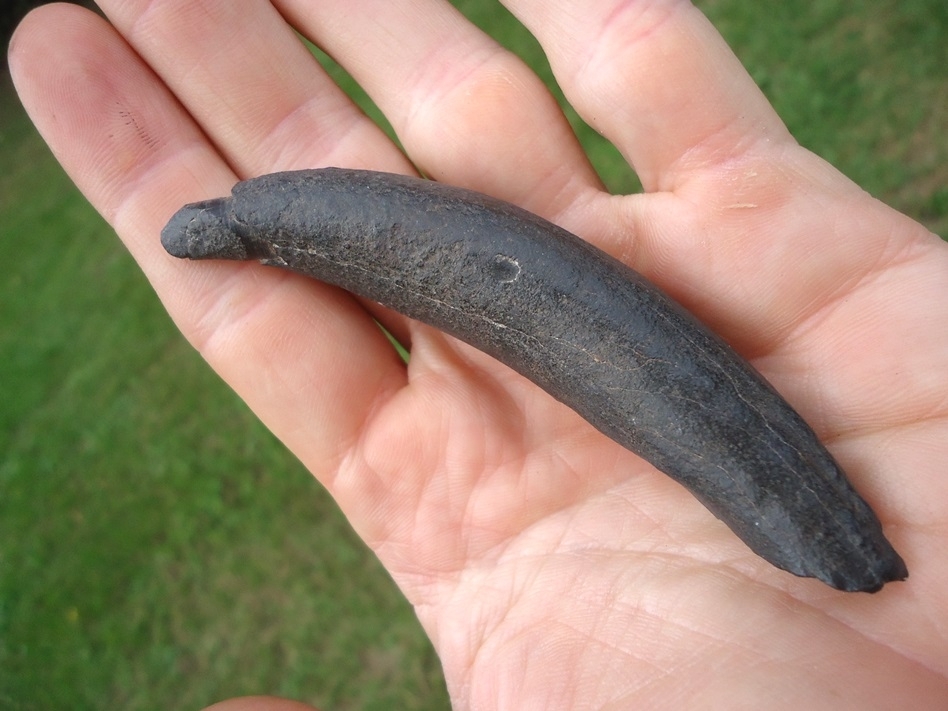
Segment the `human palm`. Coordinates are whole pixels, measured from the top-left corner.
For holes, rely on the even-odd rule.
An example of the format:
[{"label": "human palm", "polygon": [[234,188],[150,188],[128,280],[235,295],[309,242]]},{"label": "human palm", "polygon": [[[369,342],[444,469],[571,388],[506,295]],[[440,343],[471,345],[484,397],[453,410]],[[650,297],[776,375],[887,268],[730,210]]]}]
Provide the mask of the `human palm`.
[{"label": "human palm", "polygon": [[[842,708],[941,708],[948,698],[948,488],[943,474],[948,457],[948,246],[914,222],[874,200],[795,142],[713,28],[689,4],[511,0],[506,4],[538,37],[570,102],[627,157],[646,187],[642,195],[612,196],[603,189],[556,104],[536,77],[444,3],[432,0],[242,3],[107,1],[100,3],[115,28],[73,6],[48,6],[30,17],[14,37],[9,65],[24,103],[62,164],[127,244],[187,338],[327,487],[414,605],[442,660],[456,708]],[[182,203],[226,194],[235,179],[321,164],[409,172],[416,166],[436,179],[487,192],[542,214],[632,265],[677,298],[749,358],[817,430],[877,512],[912,576],[873,596],[841,593],[777,570],[754,555],[685,491],[509,369],[449,337],[328,286],[252,264],[177,262],[162,251],[157,237],[164,222]],[[295,37],[287,22],[339,60],[374,98],[397,132],[404,154],[337,89]],[[407,368],[375,325],[377,319],[412,350]]]}]

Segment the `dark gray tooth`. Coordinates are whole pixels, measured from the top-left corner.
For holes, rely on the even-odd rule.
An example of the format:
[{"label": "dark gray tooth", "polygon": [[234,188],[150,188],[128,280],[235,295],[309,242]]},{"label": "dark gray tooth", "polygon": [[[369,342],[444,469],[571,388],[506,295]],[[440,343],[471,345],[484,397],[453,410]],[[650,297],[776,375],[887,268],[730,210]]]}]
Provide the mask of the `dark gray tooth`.
[{"label": "dark gray tooth", "polygon": [[342,169],[320,169],[267,175],[236,184],[232,196],[184,207],[163,230],[162,242],[173,255],[192,258],[257,259],[329,282],[447,332],[500,360],[576,411],[591,424],[684,485],[754,551],[777,566],[798,575],[815,577],[842,591],[877,591],[887,582],[907,578],[907,567],[883,535],[880,522],[806,423],[746,361],[675,302],[634,271],[570,233],[518,207],[470,191],[406,176]]}]

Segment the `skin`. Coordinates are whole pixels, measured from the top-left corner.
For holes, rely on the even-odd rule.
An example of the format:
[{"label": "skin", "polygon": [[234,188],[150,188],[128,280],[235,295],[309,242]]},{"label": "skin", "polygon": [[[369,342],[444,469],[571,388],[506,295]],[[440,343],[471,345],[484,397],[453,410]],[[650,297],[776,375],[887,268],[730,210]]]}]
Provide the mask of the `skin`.
[{"label": "skin", "polygon": [[[11,43],[10,68],[24,104],[61,163],[130,248],[186,337],[327,487],[410,600],[440,655],[455,708],[942,708],[948,695],[948,314],[948,246],[913,221],[872,199],[826,163],[797,145],[709,22],[686,2],[511,0],[506,4],[539,38],[571,103],[614,143],[643,179],[645,195],[606,195],[550,96],[528,69],[436,0],[229,2],[117,0],[100,3],[116,29],[74,6],[46,5],[25,19]],[[250,264],[187,264],[163,253],[158,231],[180,204],[227,193],[236,179],[267,172],[333,164],[408,173],[411,164],[332,84],[295,40],[282,17],[339,60],[370,93],[392,123],[412,161],[430,176],[518,203],[604,248],[673,294],[754,363],[815,428],[878,514],[912,577],[873,596],[847,594],[780,572],[755,557],[685,491],[587,426],[570,411],[502,365],[445,336],[313,281]],[[373,325],[374,316],[413,349],[406,369]],[[258,698],[216,710],[295,708]]]}]

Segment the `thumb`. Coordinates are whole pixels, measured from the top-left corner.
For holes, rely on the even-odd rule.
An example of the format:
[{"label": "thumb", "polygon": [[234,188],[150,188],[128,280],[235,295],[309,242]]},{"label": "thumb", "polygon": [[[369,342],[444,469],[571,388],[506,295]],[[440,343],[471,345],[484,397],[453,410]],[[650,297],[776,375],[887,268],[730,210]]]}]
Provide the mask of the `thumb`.
[{"label": "thumb", "polygon": [[220,702],[204,709],[204,711],[320,711],[314,707],[304,703],[275,697],[254,696],[252,697],[242,697]]}]

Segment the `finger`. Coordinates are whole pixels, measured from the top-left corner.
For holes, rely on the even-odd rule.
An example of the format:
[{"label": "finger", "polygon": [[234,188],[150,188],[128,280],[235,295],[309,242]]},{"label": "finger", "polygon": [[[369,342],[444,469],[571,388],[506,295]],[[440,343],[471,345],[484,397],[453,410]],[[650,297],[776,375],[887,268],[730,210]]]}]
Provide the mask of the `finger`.
[{"label": "finger", "polygon": [[319,711],[314,707],[295,701],[273,697],[264,697],[242,697],[220,702],[204,709],[204,711]]},{"label": "finger", "polygon": [[670,191],[693,170],[728,159],[757,141],[793,142],[784,125],[713,26],[691,3],[674,0],[653,0],[649,2],[624,2],[620,0],[598,0],[579,4],[563,0],[508,0],[507,5],[534,33],[547,51],[552,67],[569,100],[585,119],[613,142],[634,167],[647,191]]},{"label": "finger", "polygon": [[553,218],[585,191],[600,185],[559,107],[545,86],[521,61],[467,21],[453,6],[440,0],[405,0],[383,3],[366,0],[314,4],[300,0],[279,0],[278,6],[291,23],[329,53],[348,70],[384,112],[415,164],[434,178],[493,194]]},{"label": "finger", "polygon": [[242,178],[280,170],[304,168],[333,164],[410,173],[409,164],[377,125],[368,119],[331,79],[269,2],[229,2],[222,0],[197,3],[181,0],[162,2],[105,0],[99,3],[111,21],[162,78]]},{"label": "finger", "polygon": [[111,26],[90,12],[65,4],[45,6],[31,14],[18,29],[11,46],[10,69],[24,105],[61,162],[92,203],[105,215],[129,247],[181,329],[225,379],[318,476],[325,477],[368,418],[374,402],[404,384],[404,369],[370,318],[349,296],[323,285],[252,265],[208,264],[198,268],[165,255],[157,239],[163,223],[186,200],[226,193],[235,177],[172,96]]}]

